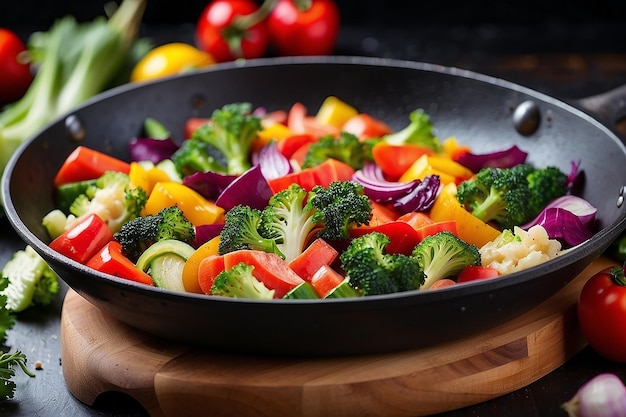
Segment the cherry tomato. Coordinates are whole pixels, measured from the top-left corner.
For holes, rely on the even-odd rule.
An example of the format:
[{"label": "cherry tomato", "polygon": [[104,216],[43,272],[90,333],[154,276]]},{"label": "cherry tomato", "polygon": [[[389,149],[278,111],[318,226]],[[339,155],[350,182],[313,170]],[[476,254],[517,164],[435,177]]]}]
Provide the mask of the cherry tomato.
[{"label": "cherry tomato", "polygon": [[339,32],[340,20],[338,7],[333,0],[312,0],[310,8],[306,10],[300,10],[293,0],[279,0],[268,18],[268,27],[272,41],[276,48],[278,53],[282,55],[327,55],[333,52]]},{"label": "cherry tomato", "polygon": [[581,291],[578,302],[578,316],[582,332],[588,342],[594,350],[607,359],[619,362],[626,362],[626,281],[623,268],[617,267],[607,268],[597,273],[588,280]]},{"label": "cherry tomato", "polygon": [[0,28],[0,104],[6,104],[17,100],[23,96],[33,79],[28,62],[23,59],[26,49],[25,45],[17,35],[8,29]]},{"label": "cherry tomato", "polygon": [[230,61],[239,58],[259,58],[265,55],[269,44],[269,37],[265,21],[254,22],[250,20],[244,20],[259,9],[257,5],[253,0],[215,0],[208,4],[201,14],[196,27],[196,43],[198,47],[208,53],[218,62]]},{"label": "cherry tomato", "polygon": [[176,42],[158,46],[147,53],[136,65],[131,73],[130,80],[134,82],[138,82],[150,80],[166,76],[173,75],[205,67],[214,64],[213,58],[205,52],[185,43]]}]

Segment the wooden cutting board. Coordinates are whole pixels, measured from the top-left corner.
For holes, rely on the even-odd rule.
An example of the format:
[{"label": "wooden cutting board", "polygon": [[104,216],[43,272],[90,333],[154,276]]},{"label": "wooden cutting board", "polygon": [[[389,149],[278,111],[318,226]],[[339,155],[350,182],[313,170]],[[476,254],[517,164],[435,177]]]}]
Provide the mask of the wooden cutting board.
[{"label": "wooden cutting board", "polygon": [[72,291],[68,292],[63,307],[61,322],[61,351],[63,371],[68,388],[82,402],[92,405],[99,394],[111,391],[123,392],[137,400],[153,416],[320,416],[418,416],[447,411],[482,402],[524,387],[557,368],[585,346],[576,318],[575,307],[579,291],[590,276],[614,262],[601,257],[551,299],[529,312],[503,325],[471,337],[430,347],[390,354],[334,358],[278,358],[237,355],[202,350],[165,341],[127,326],[98,309]]}]

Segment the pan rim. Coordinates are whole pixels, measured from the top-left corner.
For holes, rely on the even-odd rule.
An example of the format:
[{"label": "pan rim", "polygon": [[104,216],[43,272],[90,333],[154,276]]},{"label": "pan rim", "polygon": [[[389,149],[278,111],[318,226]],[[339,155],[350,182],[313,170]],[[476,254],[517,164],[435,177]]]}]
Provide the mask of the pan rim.
[{"label": "pan rim", "polygon": [[585,112],[559,99],[506,80],[464,69],[423,62],[371,57],[345,56],[329,56],[327,57],[294,57],[262,58],[240,62],[222,63],[190,74],[178,75],[134,85],[127,84],[114,88],[89,99],[69,113],[58,117],[22,143],[11,157],[2,176],[2,199],[9,222],[23,240],[43,256],[65,264],[78,272],[90,274],[119,288],[131,292],[154,293],[172,300],[184,299],[199,300],[193,302],[221,302],[286,306],[309,305],[314,303],[320,305],[355,304],[383,302],[418,298],[429,302],[438,300],[442,298],[451,299],[471,294],[500,289],[515,285],[548,273],[553,273],[575,262],[578,258],[588,256],[598,250],[605,235],[612,230],[623,230],[626,225],[626,212],[622,211],[617,219],[596,233],[589,241],[549,262],[496,280],[479,281],[435,291],[412,291],[350,299],[314,300],[274,300],[262,302],[252,300],[224,299],[214,299],[202,294],[182,293],[143,285],[95,271],[54,251],[29,230],[18,214],[11,197],[10,184],[13,171],[20,156],[28,146],[53,125],[61,123],[70,115],[79,113],[86,108],[116,96],[153,85],[165,83],[172,79],[188,77],[200,77],[205,73],[260,67],[296,65],[343,65],[380,66],[409,69],[437,73],[466,78],[520,92],[560,108],[590,123],[615,142],[626,153],[626,148],[610,129]]}]

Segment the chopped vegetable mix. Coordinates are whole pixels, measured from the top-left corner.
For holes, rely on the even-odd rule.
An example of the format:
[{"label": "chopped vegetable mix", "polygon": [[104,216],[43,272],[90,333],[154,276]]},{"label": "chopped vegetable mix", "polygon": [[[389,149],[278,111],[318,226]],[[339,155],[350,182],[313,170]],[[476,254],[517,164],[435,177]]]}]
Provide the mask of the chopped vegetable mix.
[{"label": "chopped vegetable mix", "polygon": [[[102,272],[175,291],[187,291],[214,296],[257,299],[310,299],[369,296],[406,291],[424,291],[504,276],[552,259],[563,250],[586,241],[594,232],[596,208],[581,198],[570,194],[571,175],[554,166],[534,167],[527,162],[527,153],[515,147],[482,155],[454,138],[440,139],[430,118],[421,108],[410,113],[407,124],[397,131],[335,97],[328,97],[314,116],[300,103],[273,113],[246,103],[226,104],[206,119],[196,119],[185,127],[185,138],[177,143],[169,129],[153,119],[145,120],[145,133],[154,137],[128,138],[132,161],[120,161],[83,148],[82,153],[96,155],[99,162],[88,171],[80,169],[81,158],[72,154],[55,180],[58,207],[43,219],[57,251]],[[371,127],[355,126],[358,116]]]}]

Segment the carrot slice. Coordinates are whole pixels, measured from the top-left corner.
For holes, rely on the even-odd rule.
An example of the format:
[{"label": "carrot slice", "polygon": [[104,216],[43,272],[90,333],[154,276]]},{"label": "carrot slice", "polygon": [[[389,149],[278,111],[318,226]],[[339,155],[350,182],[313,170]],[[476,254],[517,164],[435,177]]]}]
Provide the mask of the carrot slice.
[{"label": "carrot slice", "polygon": [[322,265],[314,274],[311,279],[311,283],[320,297],[320,298],[324,298],[335,288],[343,282],[344,278],[342,275],[327,265]]},{"label": "carrot slice", "polygon": [[288,264],[290,268],[304,280],[310,282],[314,274],[324,265],[331,265],[338,256],[338,251],[329,244],[323,239],[317,238],[298,256],[295,258]]},{"label": "carrot slice", "polygon": [[221,255],[211,255],[205,258],[198,264],[198,284],[201,290],[205,294],[210,295],[212,286],[215,279],[220,272],[224,271],[225,268],[224,263],[224,257]]}]

